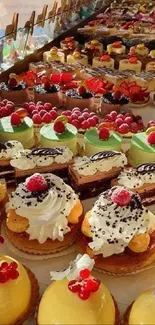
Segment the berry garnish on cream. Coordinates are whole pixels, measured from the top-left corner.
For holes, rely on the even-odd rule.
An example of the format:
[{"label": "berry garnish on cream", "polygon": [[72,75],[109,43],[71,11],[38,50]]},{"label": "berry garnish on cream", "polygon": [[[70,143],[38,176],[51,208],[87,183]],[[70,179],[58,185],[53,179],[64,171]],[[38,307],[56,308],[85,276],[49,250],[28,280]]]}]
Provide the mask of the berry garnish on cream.
[{"label": "berry garnish on cream", "polygon": [[99,132],[99,139],[104,140],[105,140],[105,141],[109,139],[110,135],[110,133],[108,129],[109,128],[104,127],[100,129]]},{"label": "berry garnish on cream", "polygon": [[151,145],[155,145],[155,131],[151,131],[153,132],[150,132],[147,138],[147,142]]},{"label": "berry garnish on cream", "polygon": [[[15,280],[19,277],[19,273],[17,269],[18,269],[18,264],[15,262],[11,262],[11,263],[4,261],[3,260],[3,255],[1,259],[0,257],[0,285],[9,281],[10,280]],[[0,246],[4,244],[4,239],[1,235],[0,238]]]},{"label": "berry garnish on cream", "polygon": [[42,177],[44,176],[38,173],[35,173],[35,174],[31,176],[28,179],[27,177],[26,183],[26,187],[28,191],[33,192],[42,192],[47,190],[48,188],[48,184],[44,177]]},{"label": "berry garnish on cream", "polygon": [[58,116],[54,122],[53,128],[56,133],[60,134],[64,133],[66,129],[66,125],[68,121],[68,120],[67,116],[60,115],[59,118]]}]

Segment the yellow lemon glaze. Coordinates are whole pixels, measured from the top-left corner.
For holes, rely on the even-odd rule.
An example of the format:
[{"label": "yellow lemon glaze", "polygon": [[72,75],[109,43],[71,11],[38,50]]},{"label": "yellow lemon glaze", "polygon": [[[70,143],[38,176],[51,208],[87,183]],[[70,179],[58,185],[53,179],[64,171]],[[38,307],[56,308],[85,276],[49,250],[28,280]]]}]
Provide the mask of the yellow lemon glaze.
[{"label": "yellow lemon glaze", "polygon": [[100,285],[99,290],[95,293],[91,294],[90,298],[84,301],[85,300],[80,299],[76,293],[71,293],[68,289],[68,282],[67,278],[62,280],[53,282],[47,289],[44,294],[41,300],[38,313],[38,325],[43,325],[68,324],[102,324],[111,325],[115,324],[115,308],[113,300],[109,292],[106,287],[102,284]]},{"label": "yellow lemon glaze", "polygon": [[83,207],[80,201],[81,200],[78,200],[74,207],[71,211],[67,219],[68,219],[68,222],[72,224],[77,224],[79,221],[79,219],[83,212]]},{"label": "yellow lemon glaze", "polygon": [[10,263],[14,261],[18,264],[18,268],[19,276],[16,280],[10,280],[4,284],[0,283],[0,325],[12,325],[16,323],[17,319],[23,316],[27,311],[29,306],[31,295],[31,284],[27,273],[24,267],[16,261],[10,257],[1,255],[0,258],[0,266],[2,262],[6,262]]},{"label": "yellow lemon glaze", "polygon": [[155,324],[155,294],[154,289],[143,292],[135,301],[131,309],[129,319],[129,325],[133,325],[138,324],[144,325]]},{"label": "yellow lemon glaze", "polygon": [[88,237],[92,238],[92,234],[89,222],[89,218],[91,217],[91,210],[87,212],[85,216],[83,221],[81,230],[84,235]]}]

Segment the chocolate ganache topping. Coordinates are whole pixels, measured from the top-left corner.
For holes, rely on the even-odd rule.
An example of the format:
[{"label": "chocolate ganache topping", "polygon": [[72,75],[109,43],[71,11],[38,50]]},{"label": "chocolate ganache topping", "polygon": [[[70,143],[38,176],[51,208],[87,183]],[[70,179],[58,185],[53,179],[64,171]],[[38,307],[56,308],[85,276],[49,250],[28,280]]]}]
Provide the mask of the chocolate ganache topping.
[{"label": "chocolate ganache topping", "polygon": [[149,172],[155,172],[155,163],[145,163],[143,164],[142,164],[136,167],[136,171],[141,174],[145,174]]},{"label": "chocolate ganache topping", "polygon": [[91,156],[90,159],[92,161],[96,161],[104,159],[109,159],[107,158],[113,157],[119,155],[121,155],[121,153],[116,151],[101,151],[103,152],[99,152]]},{"label": "chocolate ganache topping", "polygon": [[123,95],[119,98],[121,99],[116,99],[113,94],[112,92],[109,92],[107,93],[101,97],[102,101],[107,104],[116,104],[116,105],[118,104],[123,105],[128,104],[129,100],[129,98]]}]

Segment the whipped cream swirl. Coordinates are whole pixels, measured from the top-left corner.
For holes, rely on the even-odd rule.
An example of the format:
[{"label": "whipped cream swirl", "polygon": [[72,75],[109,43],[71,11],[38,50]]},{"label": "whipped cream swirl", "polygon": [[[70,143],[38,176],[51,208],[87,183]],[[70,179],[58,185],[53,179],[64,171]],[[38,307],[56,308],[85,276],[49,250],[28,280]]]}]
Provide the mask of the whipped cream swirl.
[{"label": "whipped cream swirl", "polygon": [[0,160],[1,158],[4,159],[2,158],[8,159],[13,157],[18,151],[18,150],[22,150],[23,149],[23,145],[18,141],[14,140],[10,140],[4,143],[0,143]]},{"label": "whipped cream swirl", "polygon": [[10,162],[11,166],[12,166],[21,170],[26,170],[41,166],[48,166],[54,163],[62,164],[68,162],[73,158],[73,154],[71,150],[67,147],[62,147],[58,148],[40,148],[32,150],[21,150],[16,153],[13,158]]},{"label": "whipped cream swirl", "polygon": [[83,175],[93,175],[98,172],[106,172],[110,171],[114,167],[118,168],[123,167],[127,164],[127,159],[124,153],[113,151],[104,151],[89,157],[79,157],[75,160],[75,164],[73,166],[74,170],[78,172],[78,174]]},{"label": "whipped cream swirl", "polygon": [[67,218],[73,208],[78,200],[78,196],[76,195],[71,187],[64,183],[62,179],[50,173],[51,174],[45,174],[43,175],[48,184],[48,189],[43,192],[38,192],[36,193],[28,191],[26,187],[26,183],[20,183],[16,190],[11,194],[10,200],[6,207],[6,211],[9,211],[11,209],[15,209],[16,213],[22,217],[26,217],[29,221],[29,228],[25,231],[30,235],[29,239],[32,240],[37,239],[41,245],[43,243],[49,238],[53,240],[58,239],[59,241],[63,241],[64,237],[70,230]]},{"label": "whipped cream swirl", "polygon": [[134,168],[124,169],[120,174],[118,177],[118,184],[121,185],[122,185],[130,189],[135,189],[141,187],[145,184],[148,184],[155,183],[155,164],[143,164],[139,166],[138,165],[137,168]]},{"label": "whipped cream swirl", "polygon": [[123,252],[130,242],[135,235],[144,233],[155,229],[155,217],[152,213],[142,206],[140,198],[138,194],[131,192],[131,199],[128,205],[122,207],[112,202],[111,197],[112,191],[117,188],[115,186],[110,190],[106,191],[102,193],[96,202],[91,212],[91,216],[89,219],[89,223],[91,227],[92,237],[92,242],[89,243],[90,248],[93,250],[96,255],[101,253],[105,258],[114,254],[119,254]]}]

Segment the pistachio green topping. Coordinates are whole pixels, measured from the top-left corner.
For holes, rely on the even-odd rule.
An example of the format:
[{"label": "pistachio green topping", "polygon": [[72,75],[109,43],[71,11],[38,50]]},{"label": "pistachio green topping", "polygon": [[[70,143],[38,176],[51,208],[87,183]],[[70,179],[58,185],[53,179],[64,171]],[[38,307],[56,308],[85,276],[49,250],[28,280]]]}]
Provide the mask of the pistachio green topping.
[{"label": "pistachio green topping", "polygon": [[119,134],[113,131],[110,134],[110,136],[108,140],[103,140],[99,138],[98,134],[98,130],[97,128],[93,128],[89,130],[88,130],[85,135],[84,137],[87,142],[91,144],[95,145],[99,147],[116,147],[120,145],[122,143],[123,139]]},{"label": "pistachio green topping", "polygon": [[146,132],[140,132],[142,133],[138,133],[134,135],[133,134],[132,141],[132,145],[138,149],[145,152],[151,153],[155,153],[155,145],[150,145],[147,141],[147,137],[149,136],[144,133]]},{"label": "pistachio green topping", "polygon": [[66,131],[61,134],[56,133],[53,128],[54,124],[55,123],[50,123],[52,124],[45,125],[41,128],[40,133],[40,135],[46,139],[54,141],[61,141],[73,139],[77,134],[77,129],[72,125],[67,123],[66,126]]},{"label": "pistachio green topping", "polygon": [[31,118],[27,117],[24,118],[21,124],[22,125],[17,126],[13,126],[11,123],[11,117],[9,116],[7,117],[1,118],[0,121],[0,132],[3,133],[3,132],[7,133],[11,133],[22,132],[28,129],[33,127],[33,122]]}]

